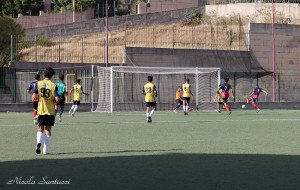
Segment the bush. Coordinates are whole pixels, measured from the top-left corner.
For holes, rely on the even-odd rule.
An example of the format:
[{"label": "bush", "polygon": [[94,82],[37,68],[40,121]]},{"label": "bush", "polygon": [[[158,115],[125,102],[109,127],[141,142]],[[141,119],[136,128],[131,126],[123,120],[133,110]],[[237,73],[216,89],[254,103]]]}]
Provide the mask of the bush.
[{"label": "bush", "polygon": [[47,46],[47,47],[52,45],[52,43],[50,39],[46,36],[40,35],[41,36],[37,36],[36,41],[37,45],[42,46]]}]

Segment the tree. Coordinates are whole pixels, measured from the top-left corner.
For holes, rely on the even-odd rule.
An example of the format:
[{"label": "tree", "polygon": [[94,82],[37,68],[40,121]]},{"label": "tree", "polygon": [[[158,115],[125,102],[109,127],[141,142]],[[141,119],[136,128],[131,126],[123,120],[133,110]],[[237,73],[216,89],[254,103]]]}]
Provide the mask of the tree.
[{"label": "tree", "polygon": [[44,6],[41,2],[40,0],[0,0],[0,15],[4,16],[4,15],[8,16],[12,16],[20,14],[27,15],[35,15],[35,16],[39,15],[39,11],[42,10],[44,10]]},{"label": "tree", "polygon": [[[16,23],[13,19],[5,16],[1,16],[0,19],[0,24],[1,28],[0,33],[0,67],[7,66],[11,58],[11,35],[16,36],[24,36],[24,30],[21,25]],[[17,44],[13,43],[13,49],[16,50],[16,45]]]}]

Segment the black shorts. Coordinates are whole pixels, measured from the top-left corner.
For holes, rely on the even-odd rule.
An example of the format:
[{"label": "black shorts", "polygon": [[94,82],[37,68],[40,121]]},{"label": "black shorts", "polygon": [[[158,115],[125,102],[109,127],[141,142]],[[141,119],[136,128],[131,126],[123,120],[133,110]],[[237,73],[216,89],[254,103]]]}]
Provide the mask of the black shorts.
[{"label": "black shorts", "polygon": [[34,110],[37,110],[38,106],[38,101],[33,101],[32,104],[33,102],[33,106]]},{"label": "black shorts", "polygon": [[221,98],[223,99],[223,103],[227,103],[228,98]]},{"label": "black shorts", "polygon": [[65,96],[60,96],[59,104],[60,106],[64,106],[65,104]]},{"label": "black shorts", "polygon": [[55,116],[53,115],[39,115],[37,121],[40,126],[54,126],[55,120]]},{"label": "black shorts", "polygon": [[182,100],[190,101],[190,97],[183,97]]},{"label": "black shorts", "polygon": [[256,99],[252,97],[252,102],[255,103],[257,99]]},{"label": "black shorts", "polygon": [[218,102],[219,105],[220,103],[220,105],[224,103],[222,102]]},{"label": "black shorts", "polygon": [[79,106],[80,105],[80,101],[73,101],[73,105],[78,105]]},{"label": "black shorts", "polygon": [[146,102],[146,107],[152,107],[156,106],[156,102]]},{"label": "black shorts", "polygon": [[183,103],[183,101],[182,100],[176,99],[176,104],[178,105],[182,105]]}]

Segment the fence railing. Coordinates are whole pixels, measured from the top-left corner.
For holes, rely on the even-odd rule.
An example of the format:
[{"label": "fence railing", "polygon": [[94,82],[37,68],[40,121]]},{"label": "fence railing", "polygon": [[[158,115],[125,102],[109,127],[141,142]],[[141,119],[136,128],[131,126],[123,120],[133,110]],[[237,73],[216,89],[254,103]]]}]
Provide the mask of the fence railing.
[{"label": "fence railing", "polygon": [[[108,42],[109,46],[108,53],[109,63],[122,63],[124,56],[124,47],[140,47],[163,48],[186,49],[202,49],[225,50],[247,50],[247,43],[246,45],[247,34],[241,26],[224,27],[220,26],[204,25],[192,27],[181,27],[174,25],[167,26],[153,26],[137,28],[127,28],[125,25],[124,29],[110,33]],[[106,56],[106,44],[105,35],[97,34],[83,37],[75,37],[66,39],[52,39],[42,36],[37,36],[34,40],[29,40],[23,37],[13,37],[13,41],[16,45],[16,47],[13,51],[13,61],[36,62],[61,62],[84,63],[98,63],[105,62]]]}]

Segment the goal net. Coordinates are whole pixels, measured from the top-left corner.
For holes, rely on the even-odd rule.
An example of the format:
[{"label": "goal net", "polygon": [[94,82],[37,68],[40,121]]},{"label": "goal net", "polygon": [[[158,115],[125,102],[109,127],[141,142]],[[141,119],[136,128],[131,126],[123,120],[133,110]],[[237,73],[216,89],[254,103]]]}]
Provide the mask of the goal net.
[{"label": "goal net", "polygon": [[190,107],[199,110],[210,110],[215,109],[216,106],[214,102],[214,98],[220,82],[220,68],[189,68],[145,67],[111,66],[113,67],[97,67],[98,75],[96,80],[98,80],[98,92],[98,100],[96,108],[94,111],[99,112],[128,111],[141,111],[145,110],[145,98],[142,94],[142,90],[147,81],[148,76],[153,76],[153,83],[156,87],[159,96],[156,98],[157,110],[172,110],[176,108],[175,99],[176,92],[179,86],[181,87],[188,77],[190,80],[191,90],[194,96],[191,97],[190,103]]}]

